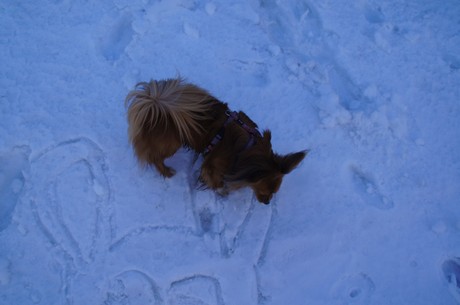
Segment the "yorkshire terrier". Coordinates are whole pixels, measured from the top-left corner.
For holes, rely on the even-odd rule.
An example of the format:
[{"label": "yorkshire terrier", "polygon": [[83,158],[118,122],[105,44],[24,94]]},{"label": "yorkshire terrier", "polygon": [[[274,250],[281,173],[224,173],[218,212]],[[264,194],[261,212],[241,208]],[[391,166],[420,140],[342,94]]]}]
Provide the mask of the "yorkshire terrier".
[{"label": "yorkshire terrier", "polygon": [[221,102],[205,90],[180,78],[157,81],[141,82],[126,97],[125,104],[128,108],[129,137],[139,162],[143,165],[153,165],[165,177],[172,177],[176,171],[163,162],[182,147],[188,148],[203,156],[200,174],[200,179],[204,185],[223,194],[244,187],[251,187],[258,201],[265,204],[269,204],[274,194],[279,190],[283,177],[297,167],[307,154],[307,150],[281,156],[273,152],[271,142],[271,133],[268,129],[260,133],[257,126],[244,112],[232,112],[226,103]]}]

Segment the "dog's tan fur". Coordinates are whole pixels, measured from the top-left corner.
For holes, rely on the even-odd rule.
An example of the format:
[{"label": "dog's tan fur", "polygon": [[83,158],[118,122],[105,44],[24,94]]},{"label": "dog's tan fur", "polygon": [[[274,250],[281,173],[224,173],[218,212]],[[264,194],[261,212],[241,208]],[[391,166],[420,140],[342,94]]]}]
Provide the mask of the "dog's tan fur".
[{"label": "dog's tan fur", "polygon": [[[172,177],[176,171],[164,164],[164,160],[170,157],[181,147],[187,147],[198,153],[203,153],[208,145],[226,122],[229,109],[226,103],[222,103],[211,95],[205,90],[179,79],[144,82],[138,84],[135,89],[128,94],[125,104],[128,108],[129,136],[139,162],[144,165],[153,165],[164,177]],[[236,122],[231,122],[225,128],[225,134],[223,138],[210,153],[204,156],[200,177],[203,183],[210,188],[224,192],[243,187],[251,187],[260,202],[268,203],[280,187],[283,176],[293,170],[302,160],[306,156],[306,151],[282,156],[275,154],[271,147],[271,133],[267,130],[263,132],[263,137],[257,139],[252,146],[246,147],[251,135]],[[238,112],[238,116],[247,125],[253,128],[258,126],[242,112]]]}]

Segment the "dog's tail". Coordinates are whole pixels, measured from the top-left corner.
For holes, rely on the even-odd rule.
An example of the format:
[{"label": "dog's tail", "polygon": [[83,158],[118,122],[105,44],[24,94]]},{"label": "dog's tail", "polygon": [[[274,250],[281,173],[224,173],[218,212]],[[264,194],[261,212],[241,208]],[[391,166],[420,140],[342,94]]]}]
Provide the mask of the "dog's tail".
[{"label": "dog's tail", "polygon": [[209,102],[213,99],[208,92],[194,85],[186,83],[181,78],[158,81],[142,82],[136,85],[135,89],[128,94],[125,101],[125,105],[128,109],[129,133],[130,139],[133,140],[144,131],[161,128],[165,130],[169,128],[169,124],[173,124],[179,134],[182,143],[188,144],[192,142],[192,134],[201,134],[205,132],[199,122],[208,119],[207,115],[209,108]]}]

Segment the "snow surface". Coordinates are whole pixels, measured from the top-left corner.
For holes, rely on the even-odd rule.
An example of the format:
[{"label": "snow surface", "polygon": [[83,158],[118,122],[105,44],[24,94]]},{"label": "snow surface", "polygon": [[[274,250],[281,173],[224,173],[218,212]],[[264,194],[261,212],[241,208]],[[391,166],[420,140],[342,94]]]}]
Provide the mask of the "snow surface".
[{"label": "snow surface", "polygon": [[[2,1],[0,10],[0,304],[220,304],[384,304],[451,305],[460,303],[460,70],[460,1],[409,0],[405,1],[347,0],[215,0]],[[196,165],[192,165],[193,154],[182,150],[169,161],[179,171],[173,179],[165,180],[154,171],[138,168],[128,141],[124,97],[137,81],[175,77],[178,73],[208,90],[236,110],[243,110],[262,127],[272,129],[274,149],[281,154],[311,148],[303,164],[286,178],[281,189],[270,207],[257,203],[248,189],[222,199],[209,191],[195,190]]]}]

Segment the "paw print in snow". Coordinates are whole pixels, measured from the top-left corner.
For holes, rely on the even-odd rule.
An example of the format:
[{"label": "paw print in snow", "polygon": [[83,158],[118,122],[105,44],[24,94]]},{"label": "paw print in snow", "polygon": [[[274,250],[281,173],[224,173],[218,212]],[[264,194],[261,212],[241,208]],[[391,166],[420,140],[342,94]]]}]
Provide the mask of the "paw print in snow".
[{"label": "paw print in snow", "polygon": [[448,286],[449,291],[456,301],[460,303],[460,258],[453,258],[445,261],[442,265],[442,270],[443,274]]},{"label": "paw print in snow", "polygon": [[365,173],[359,168],[355,166],[351,166],[352,181],[354,185],[356,190],[364,202],[378,209],[385,210],[393,208],[394,204],[392,200],[386,196],[381,193],[377,185],[374,180],[370,175]]}]

